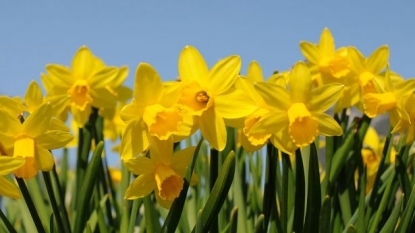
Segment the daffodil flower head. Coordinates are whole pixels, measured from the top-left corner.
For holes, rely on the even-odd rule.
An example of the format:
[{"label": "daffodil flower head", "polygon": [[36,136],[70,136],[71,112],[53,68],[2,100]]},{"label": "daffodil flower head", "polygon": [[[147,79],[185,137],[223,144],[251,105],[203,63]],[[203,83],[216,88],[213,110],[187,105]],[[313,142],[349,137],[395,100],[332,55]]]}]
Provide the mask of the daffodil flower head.
[{"label": "daffodil flower head", "polygon": [[237,56],[230,56],[223,59],[218,62],[209,70],[207,65],[204,59],[197,49],[191,46],[186,46],[181,52],[179,60],[179,73],[182,84],[178,103],[190,110],[192,114],[198,117],[198,122],[202,134],[212,147],[220,151],[224,149],[226,144],[226,129],[224,119],[235,119],[244,117],[255,111],[256,107],[252,99],[234,86],[240,70],[241,64],[241,59]]},{"label": "daffodil flower head", "polygon": [[[195,147],[190,147],[173,154],[173,139],[164,140],[160,140],[153,138],[150,149],[150,157],[142,156],[130,159],[124,160],[123,161],[127,168],[134,174],[139,176],[132,182],[125,194],[125,199],[134,199],[141,198],[148,195],[153,191],[155,192],[156,199],[161,206],[169,209],[174,199],[178,197],[183,187],[184,182],[183,178],[187,167],[195,151]],[[192,179],[194,181],[198,178],[193,174]]]},{"label": "daffodil flower head", "polygon": [[0,110],[0,119],[2,119],[0,126],[5,130],[0,133],[0,140],[6,150],[7,154],[12,155],[17,158],[21,158],[25,159],[24,165],[15,171],[15,175],[22,178],[29,179],[35,176],[39,170],[46,171],[50,171],[53,167],[54,162],[52,154],[49,150],[61,148],[74,138],[69,132],[69,129],[62,124],[57,123],[52,120],[52,110],[49,103],[45,103],[41,105],[21,123],[18,118],[10,116],[7,112]]},{"label": "daffodil flower head", "polygon": [[343,85],[334,83],[325,85],[312,89],[312,82],[310,73],[306,65],[302,62],[298,62],[294,66],[289,79],[288,90],[278,85],[269,83],[263,84],[260,83],[255,86],[265,101],[271,108],[269,113],[263,115],[257,123],[251,128],[250,133],[255,133],[272,134],[270,140],[277,148],[287,153],[291,153],[300,147],[306,146],[313,142],[318,135],[333,136],[342,134],[342,130],[336,121],[324,112],[334,105],[342,94]]},{"label": "daffodil flower head", "polygon": [[69,109],[80,128],[82,128],[88,119],[93,107],[100,109],[103,108],[114,108],[116,103],[116,97],[111,93],[120,86],[127,76],[119,74],[124,72],[125,68],[120,68],[105,66],[101,59],[95,57],[92,53],[86,46],[82,46],[76,53],[72,61],[71,68],[56,64],[50,64],[46,66],[47,74],[41,74],[42,83],[47,91],[47,100],[52,102],[54,106],[57,106],[56,115],[60,116],[66,120],[66,114]]}]

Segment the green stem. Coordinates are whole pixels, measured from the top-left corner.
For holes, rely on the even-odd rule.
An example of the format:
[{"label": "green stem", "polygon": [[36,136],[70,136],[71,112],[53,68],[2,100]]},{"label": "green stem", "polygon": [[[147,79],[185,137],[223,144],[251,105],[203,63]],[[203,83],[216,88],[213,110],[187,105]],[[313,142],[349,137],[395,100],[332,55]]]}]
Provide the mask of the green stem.
[{"label": "green stem", "polygon": [[17,182],[24,198],[31,215],[36,227],[38,232],[41,233],[46,233],[34,204],[26,185],[24,180],[21,178],[16,177]]},{"label": "green stem", "polygon": [[17,233],[16,231],[10,222],[2,211],[0,207],[0,217],[3,221],[6,227],[10,233]]},{"label": "green stem", "polygon": [[70,232],[70,229],[65,228],[64,225],[59,209],[59,207],[54,193],[52,184],[51,179],[50,173],[48,172],[42,172],[45,184],[53,211],[56,219],[57,225],[59,232]]},{"label": "green stem", "polygon": [[[218,176],[219,170],[219,152],[215,149],[212,148],[211,150],[210,157],[210,190],[212,191],[213,188]],[[211,229],[209,229],[213,232],[219,232],[218,218],[216,216],[213,220]]]}]

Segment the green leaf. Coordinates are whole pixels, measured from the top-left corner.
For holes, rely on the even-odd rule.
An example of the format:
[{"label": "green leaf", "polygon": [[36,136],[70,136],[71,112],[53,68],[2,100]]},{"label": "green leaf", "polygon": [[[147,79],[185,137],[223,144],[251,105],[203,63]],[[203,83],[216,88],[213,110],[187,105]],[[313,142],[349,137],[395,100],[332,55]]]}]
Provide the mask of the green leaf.
[{"label": "green leaf", "polygon": [[231,213],[230,223],[229,230],[228,232],[231,233],[237,233],[238,231],[238,208],[236,207],[234,207]]},{"label": "green leaf", "polygon": [[103,148],[103,143],[101,140],[96,147],[90,163],[87,168],[84,180],[81,187],[81,190],[79,190],[79,196],[77,205],[73,232],[82,232],[84,228],[90,212],[89,210],[89,206],[94,189],[97,179],[97,175],[98,175],[101,163],[101,159]]},{"label": "green leaf", "polygon": [[6,217],[3,212],[1,208],[0,209],[0,217],[4,223],[6,227],[10,233],[16,233],[16,231],[13,227],[12,225]]},{"label": "green leaf", "polygon": [[160,232],[161,228],[159,221],[159,216],[158,216],[154,207],[154,203],[152,202],[151,197],[149,194],[148,196],[144,197],[143,200],[145,208],[145,213],[144,211],[146,226],[146,232],[149,233],[155,233]]},{"label": "green leaf", "polygon": [[266,232],[264,224],[264,216],[262,213],[258,218],[256,223],[255,226],[254,233],[259,233]]},{"label": "green leaf", "polygon": [[367,225],[365,221],[365,202],[366,186],[367,172],[367,168],[365,167],[363,171],[363,174],[360,175],[359,188],[359,194],[358,211],[357,230],[360,233],[364,233]]},{"label": "green leaf", "polygon": [[382,228],[380,232],[381,233],[387,233],[394,232],[394,230],[397,224],[398,219],[399,219],[403,203],[404,197],[405,194],[402,194],[402,195],[398,200],[391,214],[386,222]]},{"label": "green leaf", "polygon": [[331,214],[331,199],[329,196],[325,196],[324,200],[323,201],[320,213],[319,229],[319,233],[330,233],[331,231],[331,220],[330,222]]},{"label": "green leaf", "polygon": [[314,233],[319,231],[319,220],[321,205],[321,196],[320,179],[318,159],[317,151],[316,147],[314,143],[310,144],[310,156],[308,176],[309,177],[308,182],[307,207],[306,211],[306,215],[304,227],[304,232],[309,233]]},{"label": "green leaf", "polygon": [[[217,180],[209,196],[206,204],[202,211],[201,221],[203,232],[207,232],[210,228],[213,222],[214,217],[217,216],[228,194],[231,185],[233,180],[235,169],[235,153],[232,151],[227,157],[223,164],[218,176]],[[194,232],[194,228],[192,232]]]},{"label": "green leaf", "polygon": [[399,222],[398,228],[396,232],[399,233],[404,233],[408,232],[409,228],[413,222],[415,206],[415,186],[413,186],[408,203],[405,208],[402,214],[400,224]]},{"label": "green leaf", "polygon": [[296,232],[302,232],[303,230],[304,219],[305,203],[305,180],[304,167],[300,148],[295,151],[296,170],[295,195],[294,221],[293,224],[293,231]]}]

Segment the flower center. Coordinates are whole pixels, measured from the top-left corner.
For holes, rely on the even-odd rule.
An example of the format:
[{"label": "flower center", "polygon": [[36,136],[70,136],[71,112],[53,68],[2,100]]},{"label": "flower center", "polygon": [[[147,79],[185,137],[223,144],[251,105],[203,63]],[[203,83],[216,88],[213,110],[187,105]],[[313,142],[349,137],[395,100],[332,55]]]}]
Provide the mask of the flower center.
[{"label": "flower center", "polygon": [[200,102],[205,102],[205,103],[209,101],[210,97],[207,93],[207,92],[202,90],[202,91],[197,92],[196,95],[195,99]]},{"label": "flower center", "polygon": [[308,145],[312,143],[318,134],[318,125],[317,120],[313,117],[309,111],[303,103],[294,103],[288,110],[287,114],[289,119],[289,133],[292,140],[295,145],[299,147]]},{"label": "flower center", "polygon": [[159,195],[163,200],[171,201],[178,197],[183,187],[184,182],[182,177],[181,177],[176,173],[172,169],[171,167],[165,164],[159,163],[161,164],[156,165],[156,167],[154,171],[155,178]]},{"label": "flower center", "polygon": [[15,138],[14,148],[14,152],[13,156],[16,157],[20,157],[24,158],[29,157],[35,157],[35,143],[33,139],[24,134],[20,135]]},{"label": "flower center", "polygon": [[89,94],[90,92],[90,88],[86,80],[82,79],[80,79],[76,81],[76,82],[72,87],[72,88],[68,90],[68,94],[69,94],[73,103],[75,103],[78,108],[83,109],[85,108],[87,104],[92,102],[92,99]]}]

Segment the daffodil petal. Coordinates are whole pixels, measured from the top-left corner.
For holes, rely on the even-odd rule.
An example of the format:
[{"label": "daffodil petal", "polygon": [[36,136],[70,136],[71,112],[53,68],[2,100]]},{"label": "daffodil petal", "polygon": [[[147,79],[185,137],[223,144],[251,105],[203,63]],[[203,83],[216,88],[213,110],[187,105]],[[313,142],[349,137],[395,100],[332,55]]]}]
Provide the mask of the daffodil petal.
[{"label": "daffodil petal", "polygon": [[45,103],[40,106],[30,115],[25,120],[23,124],[24,130],[27,135],[33,138],[35,138],[46,132],[50,126],[51,122],[52,114],[52,109],[50,105],[51,104]]},{"label": "daffodil petal", "polygon": [[153,160],[148,158],[144,156],[142,156],[138,157],[129,159],[123,160],[124,165],[126,166],[129,171],[136,175],[139,175],[149,173],[149,174],[153,172],[155,165]]},{"label": "daffodil petal", "polygon": [[214,106],[216,110],[223,118],[232,119],[240,118],[248,115],[254,112],[257,108],[254,102],[249,95],[244,94],[241,90],[235,90],[229,93],[215,97],[214,102]]},{"label": "daffodil petal", "polygon": [[156,189],[156,183],[154,179],[154,175],[151,173],[147,173],[139,176],[132,182],[126,191],[124,198],[130,200],[141,198],[148,195],[155,189]]},{"label": "daffodil petal", "polygon": [[157,163],[163,163],[169,165],[171,164],[171,161],[173,153],[173,141],[172,137],[170,137],[165,140],[160,140],[155,137],[150,137],[149,140],[151,146],[150,147],[150,157]]},{"label": "daffodil petal", "polygon": [[179,62],[178,66],[180,79],[183,81],[200,80],[205,79],[208,73],[208,67],[204,59],[200,53],[197,49],[191,46],[186,46],[182,51],[179,58]]},{"label": "daffodil petal", "polygon": [[172,156],[171,167],[177,174],[183,177],[185,174],[187,168],[194,154],[196,147],[194,146],[183,149],[177,152]]},{"label": "daffodil petal", "polygon": [[281,131],[277,133],[272,135],[270,139],[271,143],[277,148],[283,152],[289,154],[289,153],[293,153],[298,147],[296,146],[288,135],[289,135],[288,128],[288,124],[287,126],[279,130],[281,130]]},{"label": "daffodil petal", "polygon": [[320,37],[319,44],[318,46],[320,54],[326,56],[330,56],[334,55],[335,50],[335,46],[334,39],[329,29],[328,28],[324,28],[322,33]]},{"label": "daffodil petal", "polygon": [[36,162],[39,170],[44,171],[51,171],[53,168],[54,164],[54,160],[52,155],[50,151],[46,149],[42,148],[40,148],[37,144],[36,149]]},{"label": "daffodil petal", "polygon": [[138,101],[135,99],[133,99],[132,102],[124,106],[121,111],[120,114],[121,119],[126,123],[128,123],[133,120],[135,120],[142,119],[144,112],[144,108],[145,106],[140,105]]},{"label": "daffodil petal", "polygon": [[82,46],[76,53],[73,59],[71,64],[73,75],[78,79],[85,79],[89,77],[93,72],[95,68],[94,63],[95,65],[95,58],[91,51],[85,46]]},{"label": "daffodil petal", "polygon": [[343,130],[342,129],[336,121],[330,116],[324,113],[312,112],[312,115],[316,118],[318,122],[318,126],[319,134],[326,136],[339,136],[343,134]]},{"label": "daffodil petal", "polygon": [[249,64],[247,74],[247,79],[251,81],[252,82],[264,82],[264,76],[263,78],[262,70],[258,62],[257,61],[253,61]]},{"label": "daffodil petal", "polygon": [[165,200],[162,198],[160,196],[157,191],[156,193],[155,191],[155,195],[157,203],[162,207],[166,209],[170,209],[173,202],[174,201]]},{"label": "daffodil petal", "polygon": [[147,128],[142,120],[137,120],[129,123],[126,128],[123,135],[123,140],[121,140],[120,150],[121,158],[124,160],[128,159],[133,158],[144,151],[148,149],[149,143],[147,132]]},{"label": "daffodil petal", "polygon": [[89,78],[88,81],[92,89],[105,88],[107,85],[115,87],[115,82],[119,72],[118,68],[114,67],[106,67],[96,73]]},{"label": "daffodil petal", "polygon": [[230,56],[221,60],[217,63],[215,65],[210,71],[208,75],[206,80],[203,81],[203,83],[214,96],[219,95],[227,91],[231,88],[235,81],[240,71],[241,65],[241,60],[239,56]]},{"label": "daffodil petal", "polygon": [[42,104],[43,100],[43,95],[40,88],[36,82],[32,80],[27,89],[25,96],[25,103],[31,113],[34,109]]},{"label": "daffodil petal", "polygon": [[254,86],[258,92],[262,97],[266,104],[275,108],[280,111],[286,111],[289,107],[291,103],[289,94],[286,89],[276,84],[270,83],[258,83]]},{"label": "daffodil petal", "polygon": [[135,77],[134,90],[134,98],[145,106],[153,104],[158,102],[163,92],[163,87],[160,76],[154,68],[150,64],[144,63],[140,63],[137,68]]},{"label": "daffodil petal", "polygon": [[7,175],[13,172],[18,168],[23,165],[25,161],[23,158],[19,158],[8,156],[0,156],[0,177],[6,175]]},{"label": "daffodil petal", "polygon": [[291,101],[294,102],[308,103],[311,91],[311,84],[312,84],[310,72],[304,62],[300,61],[294,65],[294,66],[291,72],[290,77],[289,84]]},{"label": "daffodil petal", "polygon": [[18,199],[22,197],[21,196],[19,189],[14,184],[4,177],[0,176],[0,184],[1,182],[0,191],[0,195],[3,196],[9,197],[14,199]]},{"label": "daffodil petal", "polygon": [[319,54],[318,46],[312,43],[305,41],[301,41],[300,44],[300,48],[302,53],[306,59],[306,60],[311,62],[313,64],[318,64]]},{"label": "daffodil petal", "polygon": [[361,71],[363,71],[366,59],[365,58],[361,52],[356,48],[351,46],[352,47],[348,47],[348,55],[350,59],[351,63],[351,69],[356,73],[361,73]]},{"label": "daffodil petal", "polygon": [[92,109],[91,105],[87,103],[84,108],[85,109],[81,109],[76,105],[72,103],[70,106],[70,107],[73,117],[79,128],[83,128],[88,120],[90,115],[91,115]]},{"label": "daffodil petal", "polygon": [[63,147],[73,140],[74,136],[69,132],[67,132],[59,130],[50,130],[36,138],[36,145],[43,148],[50,150],[58,149]]},{"label": "daffodil petal", "polygon": [[200,118],[200,129],[203,136],[210,144],[214,148],[219,151],[221,151],[225,148],[227,139],[226,127],[223,119],[215,110],[215,109],[211,107],[204,111]]},{"label": "daffodil petal", "polygon": [[333,84],[329,84],[318,87],[313,90],[312,91],[311,96],[310,107],[310,111],[323,112],[327,110],[335,104],[342,95],[343,93],[342,88],[343,90],[344,85],[340,84],[332,83]]},{"label": "daffodil petal", "polygon": [[367,58],[366,63],[366,69],[367,69],[372,72],[372,73],[377,74],[383,69],[386,67],[389,59],[389,51],[388,46],[384,45],[377,49]]},{"label": "daffodil petal", "polygon": [[75,81],[71,74],[71,72],[68,67],[56,64],[51,64],[46,66],[46,70],[49,75],[42,77],[42,82],[44,80],[43,79],[48,80],[54,85],[52,86],[56,86],[64,88],[68,88],[73,85],[74,81]]},{"label": "daffodil petal", "polygon": [[252,133],[269,134],[273,134],[288,126],[289,122],[288,119],[287,112],[271,112],[261,116],[261,117],[257,123],[253,125],[250,131],[245,133]]}]

